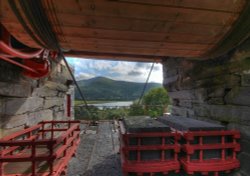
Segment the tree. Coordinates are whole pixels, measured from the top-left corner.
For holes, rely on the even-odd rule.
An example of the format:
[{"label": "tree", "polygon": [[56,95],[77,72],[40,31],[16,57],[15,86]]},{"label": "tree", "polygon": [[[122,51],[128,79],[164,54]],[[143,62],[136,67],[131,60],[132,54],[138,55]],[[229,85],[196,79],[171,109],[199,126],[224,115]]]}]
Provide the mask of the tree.
[{"label": "tree", "polygon": [[165,89],[161,87],[162,88],[157,88],[151,89],[148,93],[144,95],[142,99],[142,104],[144,105],[138,105],[136,101],[130,106],[129,116],[147,115],[153,117],[162,116],[164,112],[164,111],[170,103],[170,100],[166,90]]},{"label": "tree", "polygon": [[137,102],[133,102],[133,103],[134,104],[130,105],[129,112],[129,116],[136,116],[145,115],[144,112],[143,106],[142,105],[138,105]]},{"label": "tree", "polygon": [[164,111],[170,103],[170,100],[166,90],[165,89],[161,87],[162,88],[156,88],[152,89],[146,94],[144,96],[142,100],[142,102],[145,106],[145,111],[146,115],[148,115],[152,117],[160,116],[163,115]]}]

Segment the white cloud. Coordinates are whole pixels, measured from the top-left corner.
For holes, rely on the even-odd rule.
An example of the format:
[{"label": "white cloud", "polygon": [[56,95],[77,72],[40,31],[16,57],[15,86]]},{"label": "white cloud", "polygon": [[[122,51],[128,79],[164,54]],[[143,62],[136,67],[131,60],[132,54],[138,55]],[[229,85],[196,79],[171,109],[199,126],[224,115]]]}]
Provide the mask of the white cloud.
[{"label": "white cloud", "polygon": [[[75,68],[75,75],[77,79],[87,79],[92,78],[96,76],[102,76],[117,80],[121,80],[135,82],[145,82],[146,80],[151,67],[152,63],[135,62],[115,61],[98,60],[90,59],[71,58],[67,58],[68,62],[74,66]],[[151,82],[155,82],[162,83],[162,68],[161,64],[155,64],[154,69],[149,80]]]},{"label": "white cloud", "polygon": [[82,72],[75,74],[76,79],[79,80],[87,79],[94,78],[96,75],[83,72]]}]

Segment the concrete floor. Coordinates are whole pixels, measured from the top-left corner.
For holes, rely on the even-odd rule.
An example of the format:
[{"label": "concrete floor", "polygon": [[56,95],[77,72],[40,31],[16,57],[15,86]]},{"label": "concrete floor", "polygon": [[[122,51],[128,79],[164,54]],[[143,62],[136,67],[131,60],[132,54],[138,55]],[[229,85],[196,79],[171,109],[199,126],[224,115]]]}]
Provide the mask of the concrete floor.
[{"label": "concrete floor", "polygon": [[120,157],[118,153],[118,148],[119,144],[118,137],[118,131],[115,125],[111,122],[100,122],[98,126],[91,126],[87,127],[86,125],[81,125],[82,130],[81,138],[81,142],[78,148],[77,152],[76,157],[72,158],[70,162],[68,167],[68,171],[67,175],[70,176],[122,176],[121,170]]}]

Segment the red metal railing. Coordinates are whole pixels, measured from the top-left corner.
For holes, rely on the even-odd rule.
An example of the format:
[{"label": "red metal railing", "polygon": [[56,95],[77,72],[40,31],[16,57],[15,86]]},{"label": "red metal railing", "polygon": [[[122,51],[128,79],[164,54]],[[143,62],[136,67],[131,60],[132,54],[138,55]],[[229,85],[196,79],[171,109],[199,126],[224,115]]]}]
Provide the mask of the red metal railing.
[{"label": "red metal railing", "polygon": [[72,156],[73,156],[80,141],[79,133],[80,135],[79,121],[44,121],[36,125],[31,127],[15,133],[11,135],[5,137],[0,140],[0,144],[1,148],[0,153],[0,176],[41,176],[39,175],[48,176],[46,175],[54,176],[58,176],[66,173],[67,164]]},{"label": "red metal railing", "polygon": [[[204,175],[208,175],[209,172],[214,172],[214,175],[216,176],[222,171],[227,173],[232,170],[240,167],[240,163],[236,156],[240,149],[240,145],[237,140],[241,137],[239,131],[231,130],[222,130],[220,131],[188,131],[183,133],[183,136],[186,142],[182,148],[186,152],[186,156],[180,160],[184,168],[184,169],[188,174],[192,174],[196,172],[200,172]],[[204,152],[210,150],[219,151],[221,152],[219,157],[209,159],[204,157]],[[205,137],[215,137],[220,139],[220,141],[209,143],[204,142]],[[192,160],[191,156],[197,151],[199,153],[198,158]],[[199,140],[195,144],[194,142],[195,138]],[[231,139],[228,142],[227,139]]]},{"label": "red metal railing", "polygon": [[[134,133],[127,133],[124,128],[122,123],[120,123],[120,146],[122,166],[123,175],[125,176],[131,173],[136,173],[137,175],[141,175],[145,173],[152,175],[152,174],[162,172],[160,173],[166,174],[171,171],[177,172],[178,173],[180,169],[180,164],[178,160],[178,154],[180,151],[180,146],[177,141],[180,139],[180,135],[175,132],[156,132]],[[161,157],[156,160],[141,160],[141,151],[156,151],[161,152]],[[155,138],[161,138],[161,144],[145,145],[141,144],[142,139],[149,138]],[[129,152],[136,152],[136,160],[131,160],[129,157]],[[130,145],[129,142],[130,139],[135,139],[135,137],[138,141],[136,145]],[[172,151],[174,156],[167,158],[164,153]],[[172,143],[167,143],[166,139],[173,139]]]}]

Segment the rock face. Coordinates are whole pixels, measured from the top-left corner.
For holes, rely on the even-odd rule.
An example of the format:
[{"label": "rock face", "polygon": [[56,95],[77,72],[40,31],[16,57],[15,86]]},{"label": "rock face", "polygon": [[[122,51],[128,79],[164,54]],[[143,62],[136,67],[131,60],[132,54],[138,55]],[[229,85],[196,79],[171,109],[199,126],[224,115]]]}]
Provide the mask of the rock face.
[{"label": "rock face", "polygon": [[[65,66],[61,63],[51,63],[52,71],[48,77],[43,79],[35,80],[23,77],[21,73],[22,70],[20,68],[0,60],[0,138],[7,135],[11,133],[22,129],[25,127],[34,125],[43,120],[64,120],[69,119],[66,112],[67,102],[67,95],[71,95],[71,105],[73,105],[74,93],[74,88],[67,84],[71,78]],[[73,118],[73,109],[71,106],[71,115]]]},{"label": "rock face", "polygon": [[250,143],[250,76],[250,47],[249,43],[244,43],[234,51],[222,57],[200,61],[194,60],[189,60],[182,58],[168,58],[163,62],[164,80],[164,86],[172,99],[172,115],[204,120],[224,125],[229,129],[237,129],[241,131],[242,137],[242,151],[239,155],[242,165],[240,172],[241,176],[250,175],[249,168],[246,163],[250,160],[250,153],[249,149]]}]

